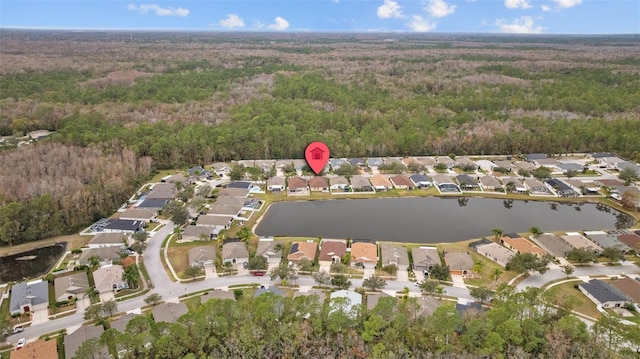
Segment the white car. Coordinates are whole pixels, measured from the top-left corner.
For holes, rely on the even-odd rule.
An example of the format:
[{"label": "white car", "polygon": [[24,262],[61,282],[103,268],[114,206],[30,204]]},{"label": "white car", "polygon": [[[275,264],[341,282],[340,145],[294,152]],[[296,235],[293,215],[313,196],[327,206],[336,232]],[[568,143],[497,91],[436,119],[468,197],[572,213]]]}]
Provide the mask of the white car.
[{"label": "white car", "polygon": [[18,350],[22,348],[23,348],[26,343],[26,339],[25,338],[21,338],[21,340],[20,338],[17,344],[16,349],[17,350]]}]

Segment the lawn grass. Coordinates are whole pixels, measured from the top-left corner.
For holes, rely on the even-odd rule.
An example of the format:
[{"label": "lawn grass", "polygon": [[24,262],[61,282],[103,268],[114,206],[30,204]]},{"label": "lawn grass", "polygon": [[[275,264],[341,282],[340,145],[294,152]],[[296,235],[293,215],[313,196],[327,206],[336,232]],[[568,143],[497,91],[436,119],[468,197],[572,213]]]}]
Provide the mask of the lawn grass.
[{"label": "lawn grass", "polygon": [[578,299],[578,304],[572,309],[575,311],[597,319],[601,318],[601,313],[597,309],[596,305],[578,289],[573,286],[581,282],[577,280],[575,281],[559,284],[548,289],[552,295],[556,302],[560,303],[572,296]]},{"label": "lawn grass", "polygon": [[202,246],[213,246],[217,247],[215,242],[204,242],[196,241],[192,242],[176,243],[176,236],[173,236],[168,243],[167,256],[170,263],[177,275],[182,279],[187,279],[187,277],[183,277],[181,273],[189,266],[188,259],[188,253],[192,248]]},{"label": "lawn grass", "polygon": [[8,247],[0,247],[0,256],[10,255],[44,247],[62,242],[67,242],[67,251],[80,248],[87,245],[87,244],[92,238],[92,236],[82,236],[76,234],[70,235],[58,236],[32,242],[24,243]]},{"label": "lawn grass", "polygon": [[199,306],[200,306],[201,302],[200,296],[195,296],[188,298],[183,301],[187,306],[190,312],[195,312]]}]

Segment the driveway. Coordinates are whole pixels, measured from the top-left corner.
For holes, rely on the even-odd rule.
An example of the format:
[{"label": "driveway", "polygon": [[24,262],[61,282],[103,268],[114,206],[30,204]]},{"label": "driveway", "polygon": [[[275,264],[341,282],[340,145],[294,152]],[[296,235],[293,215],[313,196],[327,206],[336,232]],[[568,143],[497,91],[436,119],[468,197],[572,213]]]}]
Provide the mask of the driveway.
[{"label": "driveway", "polygon": [[453,287],[464,288],[466,288],[463,277],[459,275],[451,275],[453,284]]},{"label": "driveway", "polygon": [[409,281],[408,272],[406,269],[398,269],[397,274],[397,276],[396,280],[399,281],[403,282],[407,282]]},{"label": "driveway", "polygon": [[31,325],[35,325],[47,322],[49,321],[48,314],[48,308],[44,308],[46,309],[41,309],[33,312],[32,315],[32,321]]},{"label": "driveway", "polygon": [[364,270],[364,274],[363,278],[365,279],[370,277],[374,275],[375,275],[375,268],[365,268]]},{"label": "driveway", "polygon": [[100,294],[100,299],[101,303],[104,303],[111,300],[115,300],[115,298],[113,292],[106,292]]}]

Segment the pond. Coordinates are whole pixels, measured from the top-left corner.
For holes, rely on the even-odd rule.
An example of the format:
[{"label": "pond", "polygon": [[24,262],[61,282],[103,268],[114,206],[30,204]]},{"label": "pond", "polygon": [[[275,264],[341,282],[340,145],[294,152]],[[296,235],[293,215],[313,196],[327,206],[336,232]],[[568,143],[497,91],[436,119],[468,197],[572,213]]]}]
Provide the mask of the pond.
[{"label": "pond", "polygon": [[596,230],[620,228],[628,228],[636,224],[632,217],[600,204],[578,202],[574,203],[562,202],[527,201],[461,197],[457,198],[422,197],[410,198],[356,199],[289,202],[281,202],[272,204],[256,229],[256,234],[263,236],[289,236],[335,238],[363,238],[387,241],[425,243],[453,242],[492,235],[493,228],[502,228],[504,233],[527,232],[533,225],[544,231],[559,231]]},{"label": "pond", "polygon": [[47,273],[65,251],[67,243],[64,242],[53,245],[7,256],[0,258],[0,284],[15,281],[21,281],[26,278],[35,278]]}]

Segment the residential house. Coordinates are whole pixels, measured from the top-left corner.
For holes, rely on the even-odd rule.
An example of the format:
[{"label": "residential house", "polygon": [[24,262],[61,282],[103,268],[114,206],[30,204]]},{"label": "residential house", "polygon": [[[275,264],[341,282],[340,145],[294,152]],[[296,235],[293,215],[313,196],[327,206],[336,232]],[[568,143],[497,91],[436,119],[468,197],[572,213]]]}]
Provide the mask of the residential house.
[{"label": "residential house", "polygon": [[556,165],[556,166],[559,170],[561,173],[565,174],[570,171],[576,172],[577,173],[581,172],[584,168],[584,165],[576,163],[568,162],[561,162]]},{"label": "residential house", "polygon": [[422,174],[415,174],[410,176],[410,180],[414,185],[414,187],[419,188],[429,188],[433,185],[432,184],[431,180],[426,176]]},{"label": "residential house", "polygon": [[477,163],[471,160],[467,157],[459,157],[461,158],[457,158],[456,161],[457,162],[456,166],[464,168],[470,168],[477,169],[478,167]]},{"label": "residential house", "polygon": [[201,302],[201,304],[203,304],[213,299],[226,300],[228,299],[236,301],[234,294],[232,292],[224,290],[215,289],[206,294],[201,296],[200,298]]},{"label": "residential house", "polygon": [[105,247],[84,249],[80,255],[77,261],[77,265],[91,265],[91,258],[95,256],[99,259],[99,266],[104,266],[109,265],[115,262],[119,262],[122,254],[126,247],[122,244],[121,246],[117,247],[113,246],[109,247]]},{"label": "residential house", "polygon": [[302,159],[292,159],[291,162],[296,170],[296,171],[300,172],[306,165],[308,167],[306,160]]},{"label": "residential house", "polygon": [[229,262],[233,264],[248,262],[249,254],[245,243],[237,239],[230,239],[224,241],[222,253],[222,262],[225,263]]},{"label": "residential house", "polygon": [[531,195],[547,195],[551,194],[551,193],[544,183],[534,178],[525,178],[523,182],[525,186]]},{"label": "residential house", "polygon": [[46,341],[42,339],[35,340],[37,341],[25,344],[19,351],[18,349],[11,351],[9,359],[58,359],[57,343],[56,339],[51,339]]},{"label": "residential house", "polygon": [[602,152],[595,152],[590,155],[593,159],[597,160],[601,158],[608,157],[615,157],[615,155],[610,153]]},{"label": "residential house", "polygon": [[420,157],[422,158],[418,158],[418,161],[422,163],[425,167],[432,168],[437,164],[436,160],[432,157]]},{"label": "residential house", "polygon": [[493,191],[504,192],[504,188],[500,182],[497,178],[491,175],[488,175],[480,177],[480,183],[482,187],[485,191]]},{"label": "residential house", "polygon": [[413,157],[406,157],[401,160],[403,164],[407,167],[408,167],[413,164],[419,166],[423,165],[419,160]]},{"label": "residential house", "polygon": [[[185,227],[181,236],[180,242],[191,242],[197,240],[211,240],[214,236],[214,232],[215,228],[208,226],[189,225]],[[208,217],[218,219],[218,218],[222,219],[223,217],[203,216],[199,217]]]},{"label": "residential house", "polygon": [[334,312],[339,310],[353,318],[357,317],[362,305],[362,298],[361,294],[353,291],[347,290],[338,290],[330,294],[330,313]]},{"label": "residential house", "polygon": [[394,164],[400,165],[400,164],[404,165],[404,161],[401,161],[399,157],[385,157],[387,158],[383,158],[384,164],[388,166]]},{"label": "residential house", "polygon": [[268,263],[274,263],[276,264],[281,262],[282,256],[282,251],[276,249],[276,243],[272,237],[267,238],[263,237],[259,239],[255,256],[262,256],[266,258]]},{"label": "residential house", "polygon": [[320,244],[320,251],[318,259],[320,266],[328,266],[334,263],[340,263],[341,259],[345,255],[347,250],[347,246],[346,241],[342,240],[332,239],[323,239]]},{"label": "residential house", "polygon": [[544,159],[534,160],[533,163],[538,167],[546,167],[554,173],[560,173],[561,171],[560,167],[561,163],[555,159],[551,158],[548,158]]},{"label": "residential house", "polygon": [[479,161],[475,161],[475,162],[479,169],[486,172],[491,173],[496,166],[497,168],[497,166],[494,162],[487,160],[477,160]]},{"label": "residential house", "polygon": [[375,158],[368,158],[366,162],[368,167],[373,170],[377,170],[379,166],[383,164],[384,163],[383,159],[378,157],[373,157]]},{"label": "residential house", "polygon": [[174,183],[157,183],[152,186],[150,191],[144,195],[144,199],[158,199],[171,200],[175,199],[178,191]]},{"label": "residential house", "polygon": [[221,162],[217,162],[212,165],[213,172],[219,177],[223,177],[229,174],[231,170],[231,168],[228,164]]},{"label": "residential house", "polygon": [[526,155],[525,160],[528,162],[533,162],[539,160],[548,158],[548,156],[546,154],[542,153],[533,153]]},{"label": "residential house", "polygon": [[[230,217],[233,219],[239,219],[239,216],[242,211],[242,205],[239,204],[234,206],[230,205],[222,205],[214,203],[212,206],[210,206],[207,212],[207,216],[213,216]],[[203,218],[199,225],[205,226],[205,223],[209,223],[214,221],[213,219]],[[197,221],[195,225],[198,225]]]},{"label": "residential house", "polygon": [[296,176],[297,177],[292,177],[288,179],[288,195],[309,195],[309,189],[308,184],[306,180],[300,177]]},{"label": "residential house", "polygon": [[298,241],[300,242],[293,242],[290,249],[287,259],[291,261],[297,262],[303,259],[306,259],[310,261],[314,261],[316,256],[317,250],[317,246],[316,242],[312,241],[308,241],[304,242]]},{"label": "residential house", "polygon": [[110,328],[115,330],[121,333],[125,333],[127,325],[131,320],[141,314],[129,313],[128,313],[114,320],[110,323]]},{"label": "residential house", "polygon": [[633,278],[629,277],[623,277],[612,282],[611,285],[628,298],[637,304],[640,304],[640,277]]},{"label": "residential house", "polygon": [[266,185],[267,183],[267,191],[275,193],[280,193],[284,191],[286,187],[286,181],[284,177],[278,176],[277,176],[267,179]]},{"label": "residential house", "polygon": [[248,199],[244,197],[221,196],[220,196],[215,200],[215,205],[222,206],[228,206],[236,208],[243,208],[245,203]]},{"label": "residential house", "polygon": [[329,164],[330,164],[332,170],[335,171],[341,167],[343,165],[349,163],[345,160],[340,158],[334,159],[336,158],[333,158],[329,160]]},{"label": "residential house", "polygon": [[575,232],[570,232],[565,235],[559,236],[563,239],[570,245],[575,248],[585,249],[591,251],[595,253],[601,253],[602,249],[598,245],[591,241],[587,238],[580,234]]},{"label": "residential house", "polygon": [[[218,234],[214,231],[228,230],[233,223],[234,217],[225,214],[223,213],[236,212],[238,214],[237,208],[230,207],[229,211],[223,210],[222,206],[213,206],[213,213],[205,215],[200,215],[197,220],[195,226],[188,226],[184,229],[187,234],[187,229],[191,229],[188,234],[191,234],[191,230],[195,234],[200,235],[200,233],[205,233],[195,229],[192,227],[200,227],[210,232],[208,234]],[[184,233],[183,236],[183,241],[184,240]]]},{"label": "residential house", "polygon": [[563,181],[572,188],[571,189],[577,193],[588,195],[598,195],[600,188],[592,182],[587,182],[575,179],[568,179]]},{"label": "residential house", "polygon": [[[317,302],[321,304],[325,302],[326,296],[327,296],[324,291],[320,290],[310,290],[306,292],[300,292],[298,291],[294,292],[294,300],[297,298],[301,297],[305,297],[316,296],[317,298]],[[306,313],[304,314],[305,318],[306,318],[312,314],[310,313]]]},{"label": "residential house", "polygon": [[197,266],[203,268],[208,265],[214,264],[216,258],[216,254],[215,247],[211,246],[200,246],[192,248],[188,251],[188,262],[190,266]]},{"label": "residential house", "polygon": [[276,163],[276,161],[272,160],[256,160],[255,163],[254,167],[258,169],[264,173],[269,173],[274,167]]},{"label": "residential house", "polygon": [[439,253],[436,247],[421,246],[417,248],[412,248],[413,268],[417,271],[422,271],[426,276],[431,271],[434,265],[442,265]]},{"label": "residential house", "polygon": [[[516,171],[520,168],[519,167],[515,165],[513,161],[509,160],[497,160],[492,162],[496,165],[492,168],[492,171],[497,167],[503,168],[507,170],[509,171],[507,172]],[[523,166],[525,163],[528,169],[529,168],[533,169],[533,165],[527,162],[522,162]]]},{"label": "residential house", "polygon": [[[246,188],[240,188],[228,187],[222,189],[219,194],[218,197],[247,197],[250,193],[250,189]],[[246,182],[240,182],[242,183],[244,187],[244,183],[248,183]]]},{"label": "residential house", "polygon": [[544,183],[546,184],[548,188],[556,193],[560,197],[575,197],[581,195],[575,191],[568,185],[562,181],[558,179],[554,178],[548,178],[550,179],[545,179]]},{"label": "residential house", "polygon": [[452,169],[455,167],[456,163],[456,161],[447,156],[438,156],[435,158],[436,164],[444,164],[446,165],[448,169]]},{"label": "residential house", "polygon": [[602,157],[598,159],[597,160],[599,164],[599,167],[609,169],[616,169],[618,163],[624,162],[624,160],[620,158],[615,156],[610,156],[612,157]]},{"label": "residential house", "polygon": [[172,200],[164,199],[144,199],[136,205],[136,208],[141,209],[149,209],[157,211],[161,210]]},{"label": "residential house", "polygon": [[383,292],[378,292],[374,293],[367,293],[366,296],[366,300],[367,310],[373,310],[377,305],[381,298],[388,298],[392,297],[388,294]]},{"label": "residential house", "polygon": [[365,167],[366,163],[362,158],[350,158],[346,161],[353,167],[361,167],[359,168]]},{"label": "residential house", "polygon": [[407,270],[410,265],[407,248],[389,243],[384,243],[380,245],[380,249],[381,263],[382,267],[394,264],[398,267],[399,270]]},{"label": "residential house", "polygon": [[351,178],[351,187],[354,191],[355,192],[375,192],[374,188],[368,180],[364,177],[360,175],[356,175]]},{"label": "residential house", "polygon": [[535,241],[543,248],[549,253],[556,257],[560,257],[564,258],[568,252],[570,252],[573,248],[565,241],[561,238],[554,235],[550,233],[546,233],[535,237]]},{"label": "residential house", "polygon": [[90,288],[89,281],[86,271],[80,271],[60,276],[54,279],[54,287],[55,299],[57,302],[61,302],[74,299],[75,298],[83,298],[86,291]]},{"label": "residential house", "polygon": [[433,297],[427,296],[419,296],[417,300],[419,307],[416,314],[417,317],[426,317],[432,315],[435,311],[441,304],[441,301]]},{"label": "residential house", "polygon": [[49,302],[49,293],[48,282],[40,279],[32,281],[17,283],[11,287],[11,295],[9,307],[9,310],[12,315],[38,311],[47,309]]},{"label": "residential house", "polygon": [[372,269],[376,267],[378,259],[377,252],[377,245],[373,242],[366,240],[353,240],[351,244],[351,260],[353,265]]},{"label": "residential house", "polygon": [[339,176],[335,176],[337,177],[331,177],[330,180],[330,189],[332,192],[337,191],[344,191],[344,190],[349,188],[349,182],[345,177]]},{"label": "residential house", "polygon": [[474,179],[470,176],[466,174],[461,174],[456,176],[456,179],[459,184],[461,189],[464,191],[475,191],[480,190],[479,186],[475,179]]},{"label": "residential house", "polygon": [[633,233],[622,233],[617,236],[617,240],[625,244],[631,248],[636,250],[636,251],[640,250],[640,235]]},{"label": "residential house", "polygon": [[452,178],[447,175],[441,174],[437,174],[433,176],[433,183],[438,189],[440,193],[460,193],[461,191],[457,184],[452,180]]},{"label": "residential house", "polygon": [[157,215],[157,211],[153,209],[143,208],[137,208],[133,209],[129,209],[119,214],[119,219],[124,220],[137,221],[141,221],[146,223],[150,223],[151,221],[156,219]]},{"label": "residential house", "polygon": [[124,268],[120,265],[112,265],[108,266],[102,267],[93,272],[93,276],[94,280],[95,288],[100,294],[104,293],[113,292],[128,288],[127,283],[123,279]]},{"label": "residential house", "polygon": [[407,177],[403,175],[396,175],[391,177],[390,176],[389,180],[393,185],[394,187],[398,189],[413,190],[415,187],[414,183]]},{"label": "residential house", "polygon": [[489,243],[476,247],[476,252],[486,257],[500,265],[505,267],[507,264],[516,253],[498,244],[494,243]]},{"label": "residential house", "polygon": [[127,233],[136,233],[143,230],[145,223],[144,221],[138,220],[109,219],[106,223],[103,229],[104,232]]},{"label": "residential house", "polygon": [[387,191],[392,188],[393,188],[393,184],[389,181],[389,179],[384,176],[380,174],[373,176],[370,180],[371,184],[372,184],[376,191],[376,192]]},{"label": "residential house", "polygon": [[125,237],[123,233],[99,233],[91,239],[88,243],[88,248],[113,247],[122,247],[125,242]]},{"label": "residential house", "polygon": [[156,323],[164,322],[169,323],[176,323],[180,317],[188,313],[188,309],[187,305],[183,302],[175,303],[168,302],[168,303],[159,304],[153,308],[151,312]]},{"label": "residential house", "polygon": [[631,301],[606,282],[597,279],[593,279],[588,282],[579,284],[578,287],[585,295],[597,305],[603,308],[618,308],[622,307],[626,304],[631,302]]},{"label": "residential house", "polygon": [[[277,287],[273,286],[271,286],[267,288],[263,286],[262,286],[254,292],[254,296],[252,297],[256,298],[264,294],[269,293],[273,294],[273,295],[281,297],[285,297],[287,293],[283,290]],[[278,309],[282,310],[283,309],[281,304],[277,304],[278,308]]]},{"label": "residential house", "polygon": [[211,172],[205,169],[201,166],[196,166],[187,170],[190,176],[195,178],[199,180],[202,180],[211,178],[212,176]]},{"label": "residential house", "polygon": [[472,257],[468,253],[464,252],[446,252],[444,255],[445,261],[450,270],[451,275],[459,275],[465,277],[471,275],[474,263]]},{"label": "residential house", "polygon": [[533,171],[536,167],[530,162],[522,161],[515,161],[511,166],[512,170],[516,172],[518,172],[521,170],[527,171],[529,172]]},{"label": "residential house", "polygon": [[[75,357],[77,351],[84,342],[90,339],[99,339],[104,331],[103,326],[83,326],[71,333],[64,336],[64,347],[65,359],[71,359]],[[100,345],[100,351],[97,353],[93,353],[92,359],[107,359],[111,358],[106,345]]]},{"label": "residential house", "polygon": [[611,248],[609,247],[617,248],[624,252],[624,253],[628,253],[631,249],[630,247],[623,243],[618,240],[616,235],[612,233],[608,233],[603,231],[585,231],[584,234],[591,240],[603,248]]},{"label": "residential house", "polygon": [[502,245],[516,253],[530,253],[535,255],[539,257],[547,253],[543,249],[518,235],[512,236],[504,235],[506,236],[501,237],[500,241]]},{"label": "residential house", "polygon": [[319,176],[318,176],[311,178],[309,181],[309,186],[311,191],[320,192],[328,192],[329,190],[329,182],[327,178]]}]

